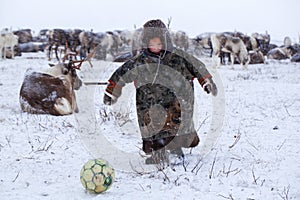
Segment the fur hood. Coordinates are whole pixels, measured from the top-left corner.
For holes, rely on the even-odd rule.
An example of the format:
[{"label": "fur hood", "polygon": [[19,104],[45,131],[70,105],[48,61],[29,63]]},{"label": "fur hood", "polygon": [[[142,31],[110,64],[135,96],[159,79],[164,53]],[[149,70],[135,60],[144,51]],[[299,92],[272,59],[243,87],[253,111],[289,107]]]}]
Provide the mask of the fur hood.
[{"label": "fur hood", "polygon": [[148,45],[150,39],[157,37],[160,38],[163,44],[163,50],[167,51],[172,52],[174,47],[173,46],[171,37],[169,32],[167,28],[163,22],[161,20],[157,19],[155,20],[151,20],[147,22],[144,24],[141,38],[142,40],[142,47],[143,49],[147,49]]}]

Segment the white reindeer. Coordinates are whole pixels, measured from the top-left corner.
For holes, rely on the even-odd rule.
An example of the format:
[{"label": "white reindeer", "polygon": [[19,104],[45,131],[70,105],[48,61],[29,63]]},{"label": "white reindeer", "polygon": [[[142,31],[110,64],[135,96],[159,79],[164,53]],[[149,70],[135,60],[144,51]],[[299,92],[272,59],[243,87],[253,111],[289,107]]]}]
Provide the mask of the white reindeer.
[{"label": "white reindeer", "polygon": [[239,61],[243,68],[243,69],[247,69],[247,66],[250,60],[246,47],[242,40],[240,38],[234,37],[224,34],[212,34],[211,36],[212,50],[213,48],[212,59],[215,66],[220,67],[220,61],[219,57],[222,52],[230,53],[231,61],[231,67],[233,70],[233,68],[235,57],[237,57]]},{"label": "white reindeer", "polygon": [[0,39],[0,58],[2,58],[2,51],[3,53],[3,59],[6,59],[6,56],[7,48],[10,48],[12,54],[12,58],[14,58],[14,45],[15,47],[18,43],[18,36],[15,35],[11,32],[1,32]]}]

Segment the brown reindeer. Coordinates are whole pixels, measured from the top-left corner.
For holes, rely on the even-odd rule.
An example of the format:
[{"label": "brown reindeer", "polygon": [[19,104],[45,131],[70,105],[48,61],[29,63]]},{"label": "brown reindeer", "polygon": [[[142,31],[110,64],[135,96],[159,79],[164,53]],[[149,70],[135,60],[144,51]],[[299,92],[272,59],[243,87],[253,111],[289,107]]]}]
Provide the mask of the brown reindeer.
[{"label": "brown reindeer", "polygon": [[250,61],[249,64],[262,64],[266,61],[265,60],[263,53],[259,50],[255,50],[257,51],[250,51],[248,52],[250,57]]},{"label": "brown reindeer", "polygon": [[252,33],[251,37],[255,38],[256,41],[258,45],[259,50],[265,55],[267,54],[271,47],[270,46],[270,40],[271,40],[270,36],[267,32],[264,34],[256,33]]},{"label": "brown reindeer", "polygon": [[93,51],[95,52],[94,57],[97,59],[101,60],[105,60],[106,58],[108,42],[107,37],[108,39],[107,34],[103,33],[94,33],[90,31],[83,31],[79,34],[80,46],[81,44],[80,53],[80,58],[83,59],[89,54]]},{"label": "brown reindeer", "polygon": [[58,48],[61,46],[65,47],[64,48],[64,52],[66,55],[66,51],[69,45],[68,40],[68,35],[65,30],[59,29],[55,29],[47,31],[48,43],[48,59],[51,60],[52,54],[52,48],[54,48],[55,55],[57,60],[60,61],[60,59],[58,55]]},{"label": "brown reindeer", "polygon": [[33,41],[32,30],[30,29],[20,29],[22,30],[13,31],[13,34],[18,36],[18,43],[22,44],[25,43],[31,42]]},{"label": "brown reindeer", "polygon": [[269,59],[278,60],[291,59],[293,55],[297,53],[297,49],[296,51],[294,47],[293,49],[293,46],[287,46],[289,47],[284,46],[282,47],[278,47],[270,50],[267,54],[267,58]]},{"label": "brown reindeer", "polygon": [[171,32],[172,39],[174,44],[177,48],[184,49],[182,50],[187,51],[189,47],[189,38],[186,32],[182,31],[178,31],[174,32]]},{"label": "brown reindeer", "polygon": [[67,115],[78,111],[74,90],[79,89],[82,83],[78,77],[75,69],[80,69],[81,65],[84,60],[79,61],[69,61],[69,63],[60,63],[56,65],[49,65],[53,67],[44,72],[39,72],[30,70],[30,69],[26,72],[23,83],[20,90],[20,95],[19,100],[22,111],[23,111],[35,114]]}]

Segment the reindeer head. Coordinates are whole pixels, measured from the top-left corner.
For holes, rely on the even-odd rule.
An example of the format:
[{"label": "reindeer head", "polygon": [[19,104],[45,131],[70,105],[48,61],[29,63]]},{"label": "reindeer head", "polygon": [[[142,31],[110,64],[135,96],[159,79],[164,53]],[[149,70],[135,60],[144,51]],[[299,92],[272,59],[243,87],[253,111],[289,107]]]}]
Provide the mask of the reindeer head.
[{"label": "reindeer head", "polygon": [[[70,81],[74,89],[77,90],[82,86],[82,81],[78,78],[76,70],[80,70],[83,63],[83,62],[88,61],[92,68],[92,65],[90,61],[90,60],[93,55],[94,54],[87,56],[87,58],[83,60],[75,60],[75,61],[71,59],[74,55],[71,53],[65,55],[62,61],[62,63],[54,64],[49,64],[50,67],[54,67],[53,68],[54,73],[52,72],[54,74],[57,76],[62,75],[67,77]],[[69,58],[68,60],[66,59]]]}]

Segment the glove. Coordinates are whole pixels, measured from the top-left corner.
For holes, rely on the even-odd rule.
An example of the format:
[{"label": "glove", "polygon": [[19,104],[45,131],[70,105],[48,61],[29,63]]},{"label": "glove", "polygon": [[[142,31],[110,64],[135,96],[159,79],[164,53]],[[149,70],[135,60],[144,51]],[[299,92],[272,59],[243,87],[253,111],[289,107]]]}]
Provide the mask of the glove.
[{"label": "glove", "polygon": [[117,102],[117,100],[121,95],[122,91],[122,87],[118,85],[112,81],[109,81],[109,83],[105,91],[103,99],[104,104],[109,105],[111,105]]},{"label": "glove", "polygon": [[217,88],[216,84],[213,82],[212,78],[207,78],[205,79],[200,83],[206,93],[207,92],[209,95],[210,93],[214,96],[217,96],[218,91]]},{"label": "glove", "polygon": [[117,102],[117,99],[113,99],[112,97],[105,93],[103,99],[104,104],[107,105],[111,105]]}]

